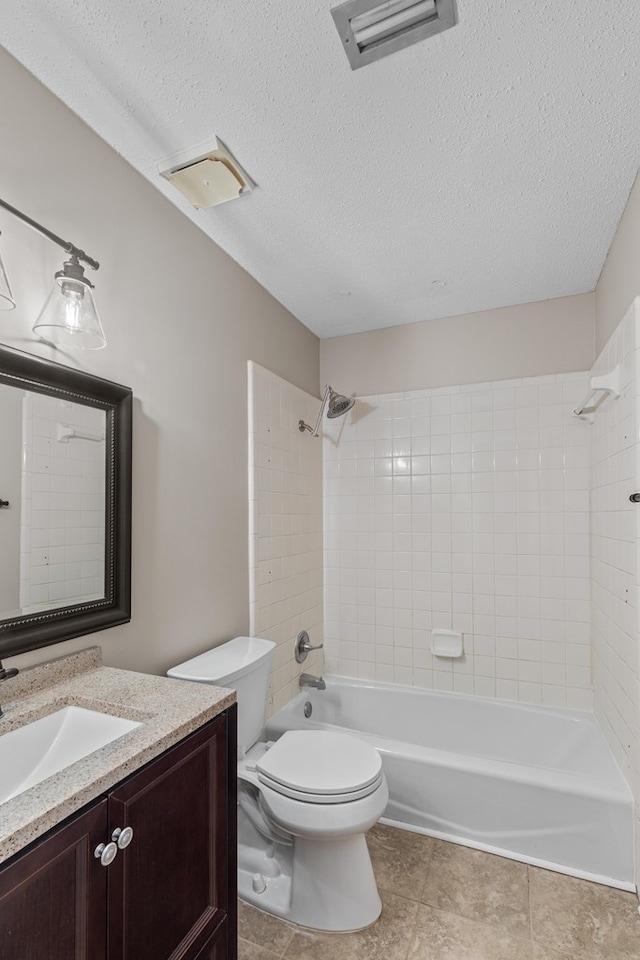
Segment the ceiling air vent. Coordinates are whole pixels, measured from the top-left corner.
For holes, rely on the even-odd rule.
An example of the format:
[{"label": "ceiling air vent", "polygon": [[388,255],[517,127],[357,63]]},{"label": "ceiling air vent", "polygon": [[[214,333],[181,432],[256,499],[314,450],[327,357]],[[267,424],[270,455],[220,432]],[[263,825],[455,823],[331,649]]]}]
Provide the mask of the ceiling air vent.
[{"label": "ceiling air vent", "polygon": [[356,69],[436,34],[456,24],[455,0],[386,0],[382,3],[371,0],[348,0],[331,11],[352,69]]},{"label": "ceiling air vent", "polygon": [[157,164],[158,173],[167,179],[197,208],[207,208],[234,199],[251,191],[255,185],[233,156],[219,138],[215,137],[213,140],[188,150],[179,152]]}]

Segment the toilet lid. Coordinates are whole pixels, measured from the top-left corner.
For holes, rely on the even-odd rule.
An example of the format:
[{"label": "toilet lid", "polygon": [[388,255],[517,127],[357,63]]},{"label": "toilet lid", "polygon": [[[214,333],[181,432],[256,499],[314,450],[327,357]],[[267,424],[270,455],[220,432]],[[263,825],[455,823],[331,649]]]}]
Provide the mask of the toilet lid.
[{"label": "toilet lid", "polygon": [[331,731],[286,731],[258,761],[256,765],[259,780],[273,789],[297,798],[327,802],[328,798],[356,799],[369,793],[379,785],[382,777],[382,763],[380,755],[375,749],[356,737]]}]

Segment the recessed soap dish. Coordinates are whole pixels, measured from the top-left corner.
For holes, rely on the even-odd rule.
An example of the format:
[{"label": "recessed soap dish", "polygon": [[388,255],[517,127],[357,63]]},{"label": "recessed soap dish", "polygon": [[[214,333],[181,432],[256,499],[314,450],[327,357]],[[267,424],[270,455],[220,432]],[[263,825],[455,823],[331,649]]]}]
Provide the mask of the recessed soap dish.
[{"label": "recessed soap dish", "polygon": [[433,630],[431,636],[431,651],[436,657],[458,658],[462,656],[464,651],[463,644],[463,634],[450,630],[441,629],[437,630]]}]

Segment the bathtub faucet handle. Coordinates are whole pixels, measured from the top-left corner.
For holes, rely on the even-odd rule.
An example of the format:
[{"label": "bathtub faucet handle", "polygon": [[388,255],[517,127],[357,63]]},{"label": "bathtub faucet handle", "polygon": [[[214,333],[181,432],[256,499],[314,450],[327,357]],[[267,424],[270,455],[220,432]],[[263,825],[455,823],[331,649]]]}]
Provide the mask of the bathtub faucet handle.
[{"label": "bathtub faucet handle", "polygon": [[294,650],[296,662],[301,663],[303,662],[311,651],[318,650],[323,648],[323,644],[316,645],[312,645],[307,630],[302,630],[298,635],[295,642]]}]

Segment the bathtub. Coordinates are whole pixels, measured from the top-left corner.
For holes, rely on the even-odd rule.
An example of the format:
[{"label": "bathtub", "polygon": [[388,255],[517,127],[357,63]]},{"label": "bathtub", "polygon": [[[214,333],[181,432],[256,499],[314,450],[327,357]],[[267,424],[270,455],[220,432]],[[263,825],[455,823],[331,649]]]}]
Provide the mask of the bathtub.
[{"label": "bathtub", "polygon": [[[326,690],[306,689],[267,723],[266,738],[273,740],[289,729],[346,729],[374,746],[380,752],[391,796],[382,822],[629,891],[633,891],[633,800],[592,713],[516,704],[511,702],[326,676]],[[312,705],[310,718],[304,717],[306,703]]]}]

